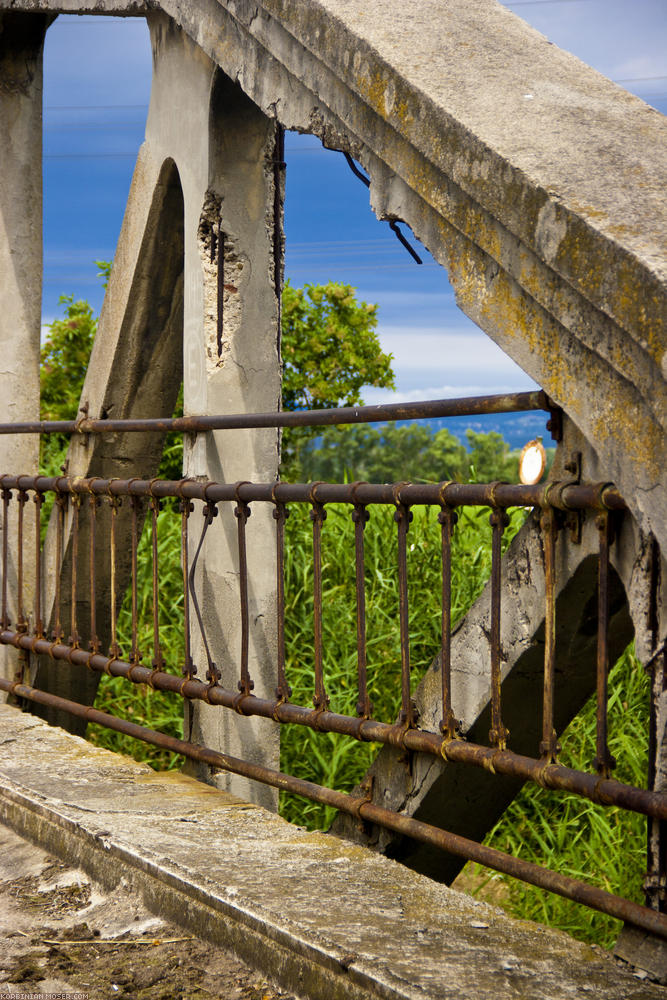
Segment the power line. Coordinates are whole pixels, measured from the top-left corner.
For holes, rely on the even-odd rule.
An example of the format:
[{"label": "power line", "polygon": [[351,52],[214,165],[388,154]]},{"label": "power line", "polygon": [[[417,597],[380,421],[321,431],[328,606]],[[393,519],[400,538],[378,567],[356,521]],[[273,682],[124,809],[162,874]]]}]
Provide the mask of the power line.
[{"label": "power line", "polygon": [[110,152],[98,153],[79,153],[57,154],[44,154],[43,159],[97,159],[120,158],[136,158],[138,152],[136,151],[111,153]]},{"label": "power line", "polygon": [[509,7],[528,5],[545,5],[555,3],[576,3],[599,2],[601,0],[510,0],[502,0],[504,6]]},{"label": "power line", "polygon": [[91,110],[114,109],[148,109],[148,102],[141,104],[116,104],[94,105],[44,105],[44,110]]},{"label": "power line", "polygon": [[667,75],[655,75],[653,76],[630,78],[615,79],[613,82],[619,83],[640,82],[667,79]]}]

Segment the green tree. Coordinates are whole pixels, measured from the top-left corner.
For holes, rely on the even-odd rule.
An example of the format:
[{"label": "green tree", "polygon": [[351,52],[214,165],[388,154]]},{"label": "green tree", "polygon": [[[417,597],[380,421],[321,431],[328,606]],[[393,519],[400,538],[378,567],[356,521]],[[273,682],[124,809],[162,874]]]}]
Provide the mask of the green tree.
[{"label": "green tree", "polygon": [[[288,281],[283,289],[282,306],[283,408],[293,410],[357,405],[362,402],[361,389],[365,386],[393,388],[395,384],[390,355],[382,353],[377,335],[377,306],[356,300],[354,288],[333,282],[323,285],[306,284],[303,288],[294,288]],[[316,428],[287,429],[282,436],[282,475],[292,478],[298,472],[300,455],[307,443],[320,434]]]},{"label": "green tree", "polygon": [[434,481],[467,478],[469,467],[466,449],[448,429],[441,429],[434,434],[427,425],[412,423],[408,424],[385,424],[378,428],[367,425],[353,425],[325,428],[320,437],[309,442],[302,454],[302,468],[305,478],[337,481],[359,479],[373,482],[420,481]]},{"label": "green tree", "polygon": [[[41,350],[40,387],[40,409],[41,419],[51,421],[76,419],[82,387],[97,326],[97,320],[89,303],[82,300],[75,301],[73,296],[61,296],[59,301],[64,307],[64,317],[53,321]],[[40,466],[48,474],[59,474],[69,441],[68,434],[43,435],[41,439]]]},{"label": "green tree", "polygon": [[472,476],[479,481],[492,481],[496,480],[517,481],[518,473],[518,461],[516,455],[511,455],[508,444],[500,433],[496,432],[481,433],[468,429],[466,433],[469,446],[469,460]]}]

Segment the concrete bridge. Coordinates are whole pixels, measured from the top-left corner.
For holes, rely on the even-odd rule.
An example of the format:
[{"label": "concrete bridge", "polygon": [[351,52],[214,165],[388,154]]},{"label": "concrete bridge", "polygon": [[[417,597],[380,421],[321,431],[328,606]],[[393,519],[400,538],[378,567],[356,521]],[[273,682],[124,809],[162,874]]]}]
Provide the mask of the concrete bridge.
[{"label": "concrete bridge", "polygon": [[[58,12],[146,17],[153,46],[153,82],[145,141],[140,151],[82,400],[82,420],[145,419],[170,415],[182,380],[186,415],[271,413],[280,409],[280,294],[282,278],[283,129],[308,132],[360,162],[370,178],[370,204],[380,219],[403,220],[447,270],[461,308],[543,388],[559,444],[551,477],[558,488],[539,496],[544,510],[578,483],[599,483],[595,510],[559,535],[549,558],[546,525],[536,516],[517,535],[497,571],[504,604],[495,647],[513,753],[554,765],[556,737],[605,678],[606,667],[634,635],[638,654],[653,676],[650,792],[664,794],[667,497],[665,487],[666,305],[664,118],[540,36],[493,0],[375,2],[372,14],[348,0],[160,3],[0,0],[0,119],[6,140],[1,146],[0,335],[4,360],[2,414],[7,421],[38,421],[41,266],[41,53],[45,33]],[[243,562],[251,585],[245,617],[239,592],[240,559],[234,525],[207,538],[199,561],[204,623],[226,688],[234,688],[235,650],[244,643],[256,699],[273,698],[278,647],[275,575],[265,552],[275,544],[273,511],[256,503]],[[523,779],[494,765],[464,769],[447,753],[410,755],[418,736],[387,739],[363,793],[371,805],[472,839],[481,839],[512,799]],[[495,593],[491,583],[451,639],[451,710],[472,745],[484,744],[491,719],[493,752],[505,750],[486,667]],[[184,475],[198,483],[276,482],[280,430],[263,426],[186,435]],[[82,422],[66,462],[68,479],[151,480],[159,464],[163,437],[122,428],[104,436]],[[271,770],[278,765],[280,715],[241,717],[194,696],[187,702],[191,740]],[[420,873],[451,882],[462,862],[402,832],[340,816],[337,831],[399,858]],[[94,617],[102,647],[110,643],[112,597],[130,578],[129,520],[119,513],[117,561],[98,551],[93,599],[75,601],[83,634]],[[69,614],[75,523],[71,510],[60,527],[54,517],[44,549],[41,606],[45,621]],[[69,700],[92,704],[99,673],[64,669],[33,642],[29,654],[33,685]],[[650,823],[647,900],[657,914],[665,912],[664,829],[656,813]],[[413,732],[439,733],[442,656],[414,694],[420,722]],[[0,438],[0,464],[7,473],[36,473],[39,443],[35,434]],[[662,944],[629,927],[618,951],[662,971]],[[276,789],[218,771],[218,787],[275,810]],[[559,690],[546,736],[539,716],[545,643]],[[610,543],[604,485],[612,483],[627,510]],[[40,709],[46,717],[82,734],[86,723],[52,706]],[[18,573],[16,530],[5,521],[12,595]],[[609,561],[606,612],[595,605],[602,563]],[[192,629],[193,658],[203,679],[206,657],[200,634]],[[36,582],[27,568],[21,575],[29,607]],[[598,747],[598,776],[608,778],[604,739]],[[14,678],[16,653],[8,650],[4,676]]]}]

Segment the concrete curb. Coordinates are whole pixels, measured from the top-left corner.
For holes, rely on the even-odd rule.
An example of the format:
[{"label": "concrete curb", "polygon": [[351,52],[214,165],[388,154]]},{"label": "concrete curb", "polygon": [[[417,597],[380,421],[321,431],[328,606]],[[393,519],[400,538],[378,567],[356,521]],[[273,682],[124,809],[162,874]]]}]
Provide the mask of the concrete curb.
[{"label": "concrete curb", "polygon": [[104,751],[8,706],[0,706],[0,819],[21,834],[86,871],[109,889],[120,883],[141,895],[148,909],[233,952],[297,995],[324,1000],[380,998],[391,1000],[539,998],[543,1000],[577,998],[666,998],[667,992],[620,969],[612,959],[562,934],[508,918],[500,911],[440,885],[362,847],[290,826],[277,816],[179,774],[159,774],[127,758]]}]

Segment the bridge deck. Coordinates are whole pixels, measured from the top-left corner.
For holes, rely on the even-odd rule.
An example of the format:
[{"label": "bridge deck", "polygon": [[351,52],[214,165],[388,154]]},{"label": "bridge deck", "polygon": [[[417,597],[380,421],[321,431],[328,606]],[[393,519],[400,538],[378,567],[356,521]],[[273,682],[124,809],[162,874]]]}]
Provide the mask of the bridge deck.
[{"label": "bridge deck", "polygon": [[122,883],[142,898],[148,909],[214,943],[223,946],[301,996],[319,998],[475,998],[539,997],[543,1000],[585,996],[591,998],[666,998],[667,990],[636,977],[604,955],[560,933],[508,918],[501,911],[440,885],[362,847],[290,826],[277,816],[176,773],[155,774],[146,766],[98,748],[4,704],[0,709],[0,820],[55,854],[87,871],[109,889]]}]

